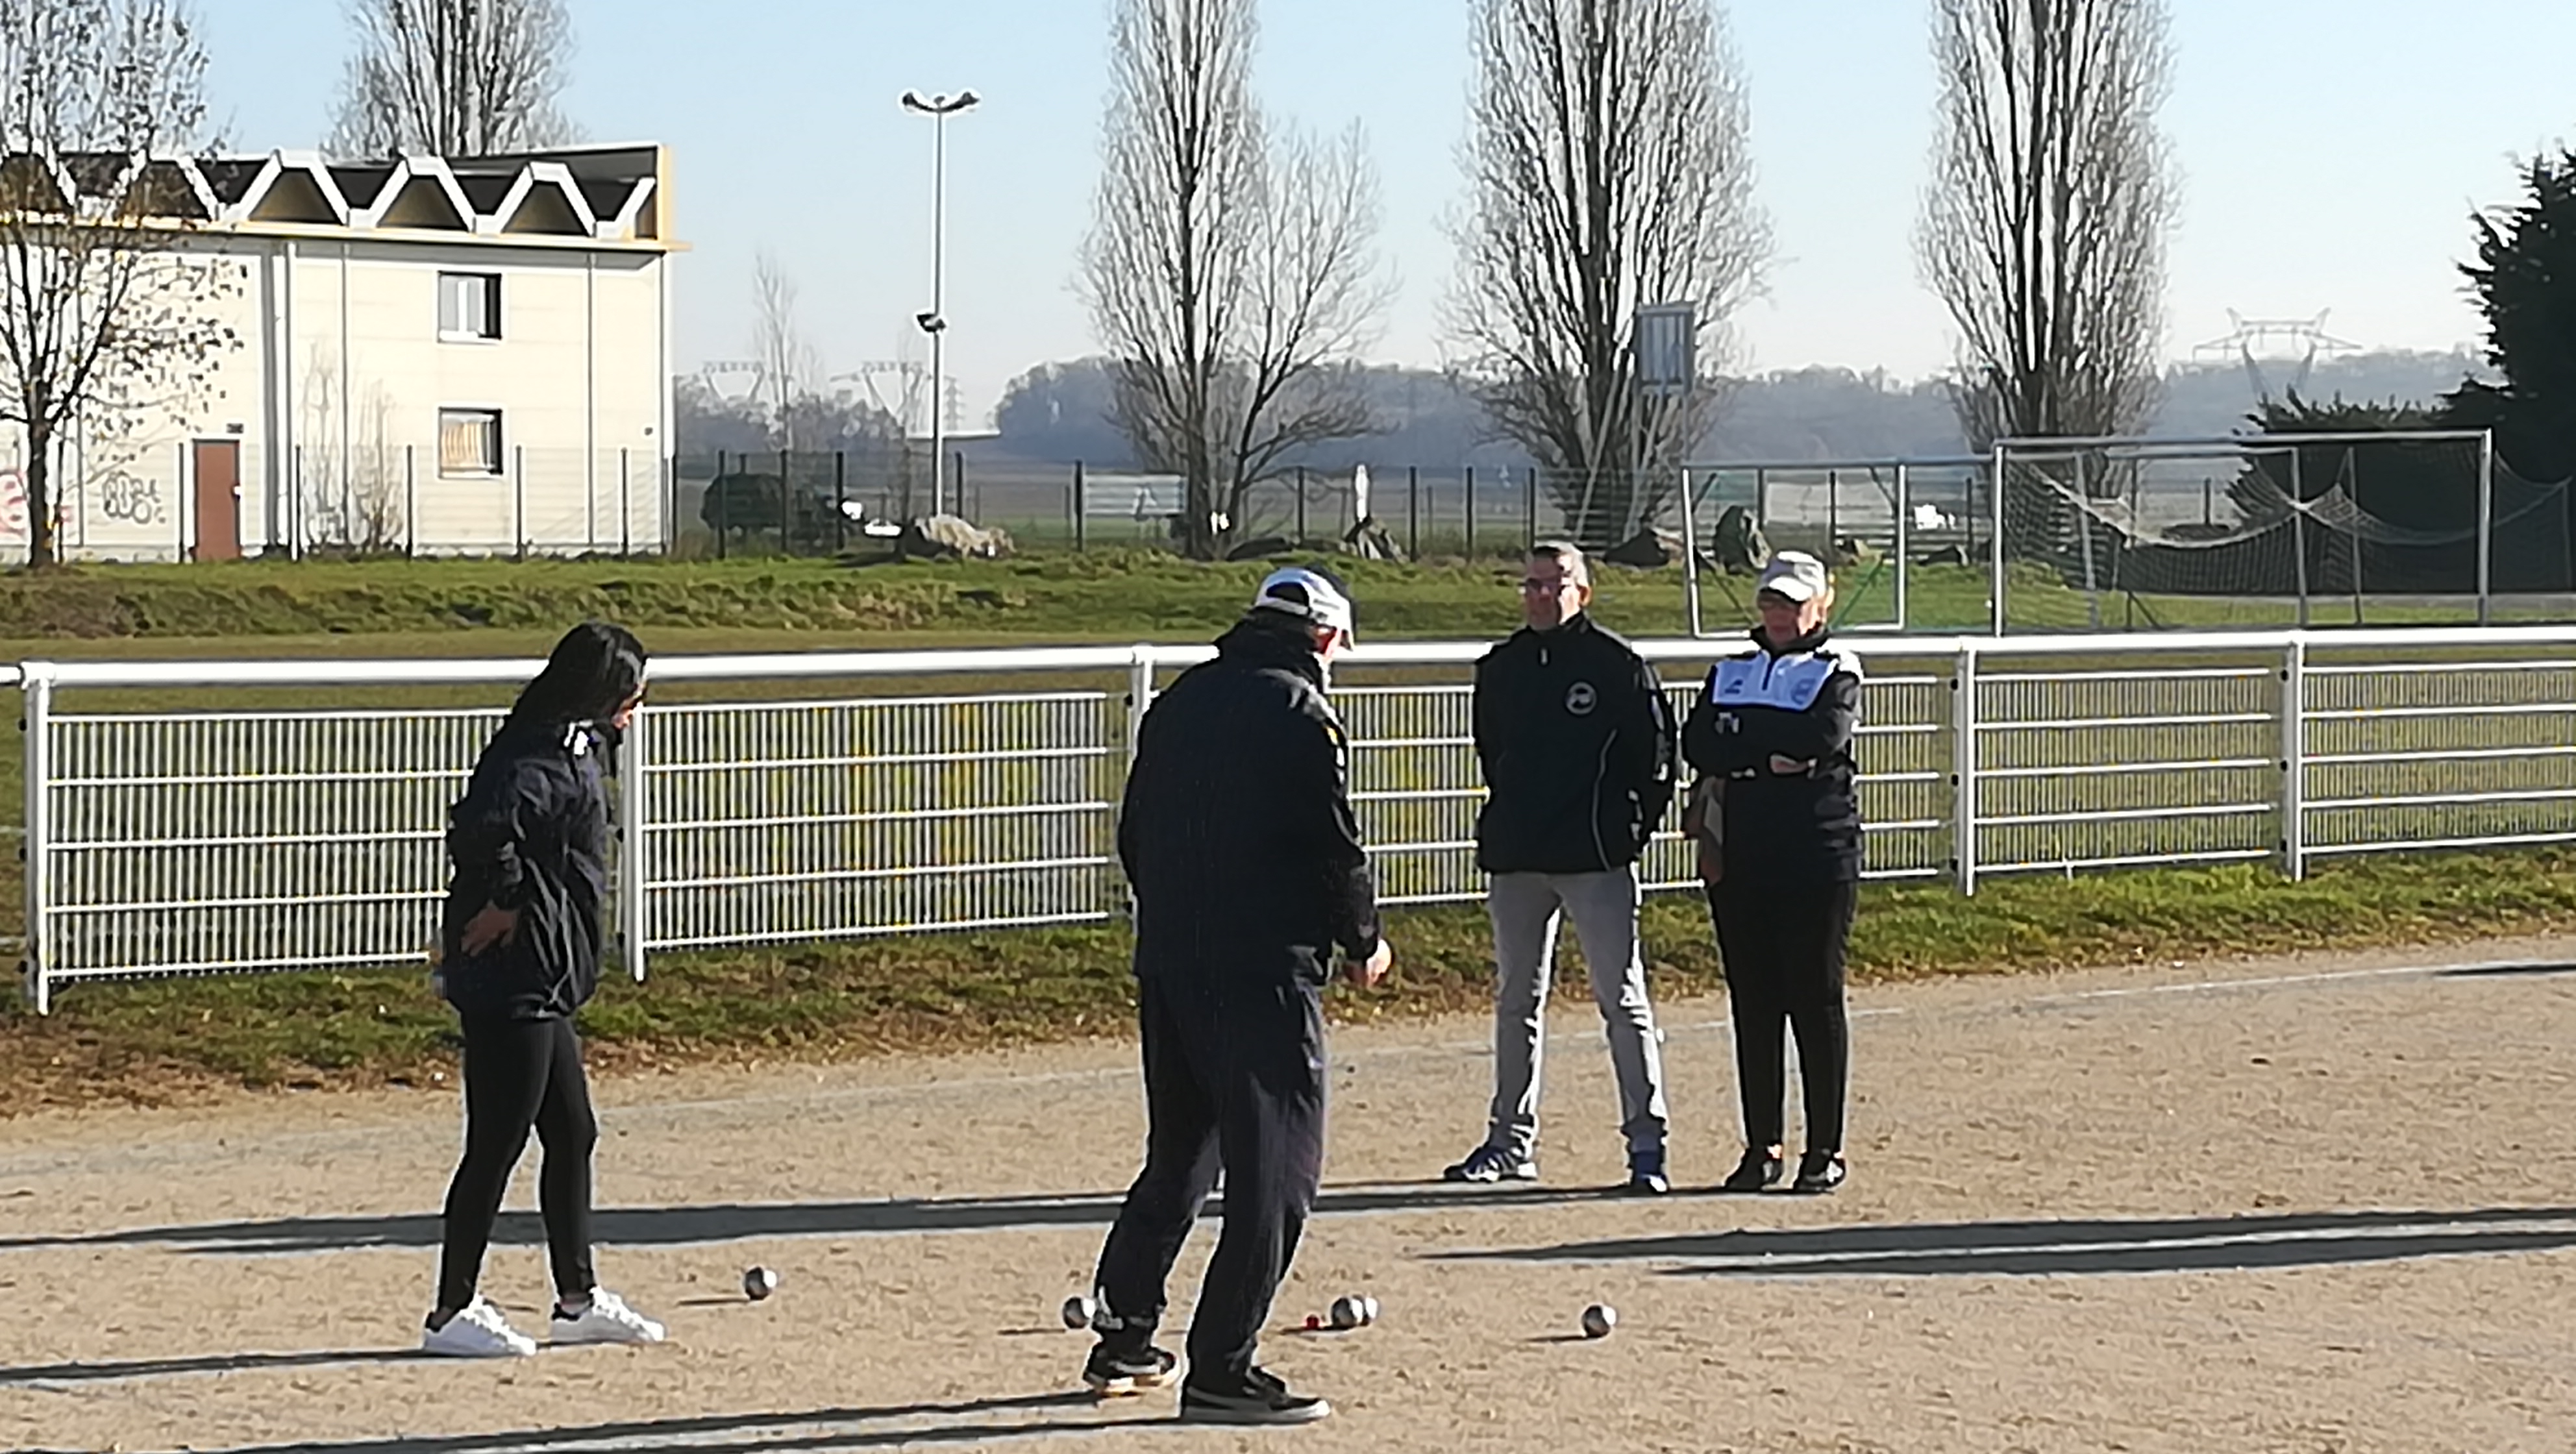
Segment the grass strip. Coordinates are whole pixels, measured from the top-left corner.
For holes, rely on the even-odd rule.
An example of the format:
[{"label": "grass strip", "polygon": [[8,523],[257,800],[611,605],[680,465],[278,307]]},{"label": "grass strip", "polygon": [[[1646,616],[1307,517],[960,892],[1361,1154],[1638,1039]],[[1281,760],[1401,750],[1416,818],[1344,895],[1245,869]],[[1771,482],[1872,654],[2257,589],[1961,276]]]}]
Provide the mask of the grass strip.
[{"label": "grass strip", "polygon": [[[2309,949],[2428,944],[2576,929],[2576,850],[2407,855],[2332,862],[2297,884],[2254,864],[1989,880],[1972,899],[1935,885],[1869,885],[1851,949],[1854,979],[1875,983],[1930,975],[2054,969]],[[612,1070],[833,1059],[1128,1035],[1132,1001],[1124,928],[1104,927],[904,937],[662,957],[645,987],[612,980],[583,1018],[597,1064]],[[247,1088],[435,1087],[454,1074],[453,1020],[415,970],[66,986],[46,1019],[13,1004],[0,1012],[0,1098],[11,1109],[100,1102],[171,1103]],[[1399,973],[1378,992],[1332,991],[1331,1010],[1344,1023],[1474,1010],[1488,1003],[1491,946],[1480,909],[1460,906],[1401,911],[1390,917]],[[1722,977],[1702,906],[1690,895],[1651,899],[1644,926],[1656,994],[1668,999],[1719,991]],[[1561,996],[1580,995],[1579,955],[1569,937],[1558,977]]]}]

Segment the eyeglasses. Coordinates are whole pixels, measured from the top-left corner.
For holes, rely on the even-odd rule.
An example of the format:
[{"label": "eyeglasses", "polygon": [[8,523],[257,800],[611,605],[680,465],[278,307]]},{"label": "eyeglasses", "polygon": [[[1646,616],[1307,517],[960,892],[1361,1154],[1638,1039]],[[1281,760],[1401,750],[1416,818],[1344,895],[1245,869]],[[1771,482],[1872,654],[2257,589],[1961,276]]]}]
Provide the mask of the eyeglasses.
[{"label": "eyeglasses", "polygon": [[1523,593],[1544,595],[1557,594],[1580,583],[1569,578],[1551,581],[1534,578],[1526,578],[1519,585]]}]

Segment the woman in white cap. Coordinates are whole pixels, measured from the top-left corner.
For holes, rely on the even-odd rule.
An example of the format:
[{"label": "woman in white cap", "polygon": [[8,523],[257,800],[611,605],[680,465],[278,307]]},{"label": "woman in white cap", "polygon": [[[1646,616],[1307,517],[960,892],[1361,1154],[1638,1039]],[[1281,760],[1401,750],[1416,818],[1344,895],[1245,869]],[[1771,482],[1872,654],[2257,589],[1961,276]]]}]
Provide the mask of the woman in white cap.
[{"label": "woman in white cap", "polygon": [[1767,562],[1757,582],[1758,623],[1749,649],[1717,663],[1684,726],[1683,755],[1698,775],[1685,821],[1696,839],[1729,990],[1746,1151],[1722,1187],[1743,1193],[1768,1189],[1783,1178],[1784,1027],[1796,1035],[1804,1085],[1806,1144],[1791,1189],[1808,1194],[1830,1192],[1845,1178],[1843,1142],[1848,1050],[1843,961],[1855,910],[1862,849],[1853,750],[1863,679],[1858,661],[1827,643],[1833,587],[1821,560],[1785,550]]}]

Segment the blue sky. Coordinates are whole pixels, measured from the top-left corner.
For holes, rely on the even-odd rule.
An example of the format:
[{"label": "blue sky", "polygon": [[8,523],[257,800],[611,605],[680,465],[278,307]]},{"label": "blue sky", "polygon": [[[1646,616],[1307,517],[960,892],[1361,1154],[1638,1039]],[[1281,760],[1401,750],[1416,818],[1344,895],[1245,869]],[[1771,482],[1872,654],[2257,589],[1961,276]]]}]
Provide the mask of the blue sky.
[{"label": "blue sky", "polygon": [[[930,123],[898,108],[901,91],[975,89],[988,99],[949,126],[949,363],[972,419],[1026,366],[1094,350],[1069,275],[1088,211],[1101,90],[1106,0],[696,0],[572,0],[578,43],[565,108],[597,140],[660,140],[676,149],[676,229],[694,249],[681,264],[676,320],[681,368],[748,353],[751,260],[769,247],[801,285],[807,329],[832,370],[895,356],[929,294]],[[2478,334],[2455,267],[2469,253],[2468,211],[2513,197],[2515,159],[2576,135],[2576,2],[2549,0],[2172,0],[2177,76],[2164,118],[2182,174],[2183,207],[2170,252],[2167,350],[2176,356],[2228,330],[2226,310],[2287,318],[2331,310],[2330,331],[2372,347],[2450,348]],[[1760,197],[1777,236],[1766,292],[1739,321],[1745,368],[1831,364],[1925,376],[1949,358],[1945,318],[1916,280],[1910,243],[1931,123],[1925,0],[1734,0],[1725,7],[1749,75]],[[1441,217],[1460,197],[1456,156],[1466,84],[1464,0],[1266,0],[1258,84],[1273,111],[1322,130],[1363,122],[1384,181],[1386,256],[1400,286],[1376,353],[1390,361],[1437,362],[1436,304],[1451,270]],[[340,0],[198,0],[209,43],[211,101],[232,142],[245,149],[314,145],[327,127],[347,41]]]}]

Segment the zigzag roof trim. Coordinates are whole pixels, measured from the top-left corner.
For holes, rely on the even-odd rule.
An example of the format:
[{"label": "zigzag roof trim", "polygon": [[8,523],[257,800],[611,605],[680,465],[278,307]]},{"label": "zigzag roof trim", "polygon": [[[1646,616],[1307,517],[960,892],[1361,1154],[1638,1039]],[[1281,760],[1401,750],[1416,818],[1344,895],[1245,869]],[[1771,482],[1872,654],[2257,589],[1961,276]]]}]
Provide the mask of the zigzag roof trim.
[{"label": "zigzag roof trim", "polygon": [[[309,185],[328,213],[331,219],[299,219],[361,232],[386,230],[494,237],[512,233],[577,237],[610,242],[656,239],[661,230],[647,214],[659,194],[659,147],[631,147],[480,158],[402,157],[394,160],[334,161],[315,151],[280,149],[263,154],[200,156],[172,152],[147,154],[0,152],[0,162],[34,165],[82,212],[95,215],[121,204],[151,168],[166,167],[177,176],[202,218],[223,225],[256,227],[281,186]],[[407,189],[417,182],[435,187],[457,220],[456,226],[387,221]],[[162,206],[154,211],[178,218],[185,210]],[[577,229],[567,232],[560,222],[568,215]]]}]

